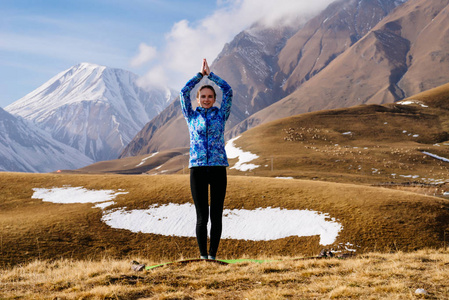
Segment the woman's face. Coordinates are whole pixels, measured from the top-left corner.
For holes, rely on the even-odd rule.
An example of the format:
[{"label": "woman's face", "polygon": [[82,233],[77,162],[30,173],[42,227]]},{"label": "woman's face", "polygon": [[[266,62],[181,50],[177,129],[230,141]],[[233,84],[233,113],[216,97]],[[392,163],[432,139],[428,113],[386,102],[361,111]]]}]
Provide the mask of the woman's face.
[{"label": "woman's face", "polygon": [[203,88],[199,93],[197,100],[199,106],[200,106],[206,109],[211,108],[215,102],[215,98],[214,93],[211,89],[207,88]]}]

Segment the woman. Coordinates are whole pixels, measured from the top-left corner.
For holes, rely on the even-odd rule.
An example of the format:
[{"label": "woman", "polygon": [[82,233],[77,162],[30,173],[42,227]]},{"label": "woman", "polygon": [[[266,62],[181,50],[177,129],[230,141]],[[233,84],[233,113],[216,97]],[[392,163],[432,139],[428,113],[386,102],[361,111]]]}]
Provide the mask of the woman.
[{"label": "woman", "polygon": [[[229,117],[232,100],[232,89],[225,81],[210,71],[207,61],[204,59],[202,64],[201,71],[188,82],[182,90],[180,96],[182,111],[188,125],[190,136],[190,159],[189,163],[190,173],[190,183],[192,196],[195,206],[197,218],[196,229],[196,235],[200,253],[202,259],[215,259],[221,237],[222,227],[222,215],[227,183],[226,167],[229,166],[225,150],[224,134],[225,124]],[[194,111],[191,104],[190,93],[205,75],[219,86],[223,94],[222,102],[220,108],[213,106],[216,100],[216,94],[214,88],[208,84],[199,88],[197,95],[198,107]],[[210,185],[210,214],[211,224],[209,253],[207,249],[207,225],[209,217],[208,190]]]}]

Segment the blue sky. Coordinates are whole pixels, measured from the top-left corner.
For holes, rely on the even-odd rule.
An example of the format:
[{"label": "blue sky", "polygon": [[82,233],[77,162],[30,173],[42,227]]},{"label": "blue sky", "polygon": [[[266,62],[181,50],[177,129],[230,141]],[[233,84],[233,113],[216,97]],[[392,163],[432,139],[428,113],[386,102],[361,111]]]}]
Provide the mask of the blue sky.
[{"label": "blue sky", "polygon": [[164,36],[178,20],[187,20],[193,23],[214,11],[218,4],[214,1],[173,1],[153,0],[149,1],[139,0],[114,1],[102,0],[98,1],[86,0],[1,0],[0,5],[0,108],[24,96],[58,73],[81,62],[88,62],[131,70],[137,73],[141,71],[138,67],[130,67],[130,59],[137,54],[140,42],[146,42],[155,46],[164,44]]},{"label": "blue sky", "polygon": [[315,0],[313,4],[306,0],[282,0],[278,1],[266,0],[143,0],[0,0],[0,107],[4,107],[29,93],[60,72],[82,62],[87,62],[129,70],[141,76],[144,81],[150,84],[168,86],[177,89],[199,69],[203,56],[212,62],[226,43],[230,41],[236,34],[250,26],[254,22],[262,19],[271,25],[286,19],[285,15],[293,16],[318,11],[333,0]]}]

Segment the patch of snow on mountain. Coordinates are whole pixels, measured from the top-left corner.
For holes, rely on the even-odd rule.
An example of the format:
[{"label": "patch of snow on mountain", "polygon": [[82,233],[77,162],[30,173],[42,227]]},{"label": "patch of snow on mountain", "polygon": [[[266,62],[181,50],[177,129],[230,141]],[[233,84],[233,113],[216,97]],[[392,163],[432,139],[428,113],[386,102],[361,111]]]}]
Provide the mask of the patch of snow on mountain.
[{"label": "patch of snow on mountain", "polygon": [[95,208],[99,208],[103,210],[109,206],[113,205],[116,203],[113,201],[106,201],[108,202],[103,202],[99,203],[94,206]]},{"label": "patch of snow on mountain", "polygon": [[444,161],[445,162],[449,162],[449,159],[444,157],[439,156],[425,151],[422,151],[422,153],[437,159],[440,160]]},{"label": "patch of snow on mountain", "polygon": [[401,5],[409,0],[395,0],[394,2],[395,6],[397,6]]},{"label": "patch of snow on mountain", "polygon": [[259,157],[257,155],[247,151],[243,151],[242,149],[236,147],[234,143],[234,141],[238,139],[241,136],[238,136],[234,138],[229,140],[225,147],[225,150],[227,154],[227,157],[232,159],[234,158],[238,158],[238,162],[230,169],[236,169],[240,171],[245,171],[252,170],[259,167],[259,165],[251,164],[247,163]]},{"label": "patch of snow on mountain", "polygon": [[405,101],[401,101],[397,102],[397,104],[404,105],[411,105],[415,104],[416,105],[420,105],[422,107],[427,108],[428,106],[424,104],[420,101],[416,100],[403,100]]},{"label": "patch of snow on mountain", "polygon": [[143,159],[142,160],[138,165],[135,166],[138,167],[142,165],[149,159],[159,153],[160,152],[156,152],[154,153],[153,153],[149,156]]}]

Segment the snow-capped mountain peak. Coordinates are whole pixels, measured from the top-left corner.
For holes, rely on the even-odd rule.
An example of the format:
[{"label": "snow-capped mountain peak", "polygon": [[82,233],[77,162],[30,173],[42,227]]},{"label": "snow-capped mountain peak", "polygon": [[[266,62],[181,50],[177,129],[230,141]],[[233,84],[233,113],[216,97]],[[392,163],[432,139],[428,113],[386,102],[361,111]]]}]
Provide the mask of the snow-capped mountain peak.
[{"label": "snow-capped mountain peak", "polygon": [[112,85],[116,82],[115,73],[121,73],[127,83],[136,79],[137,75],[117,69],[110,69],[104,66],[88,63],[81,63],[56,75],[34,91],[5,108],[8,111],[13,114],[17,114],[27,119],[35,120],[39,123],[40,119],[35,117],[45,118],[46,113],[50,112],[59,107],[73,103],[84,101],[100,100],[107,101],[106,94],[107,88],[118,88]]},{"label": "snow-capped mountain peak", "polygon": [[10,113],[32,121],[39,127],[49,132],[56,139],[79,150],[96,161],[117,158],[122,149],[146,123],[158,114],[173,100],[177,93],[168,89],[145,89],[137,84],[139,77],[129,71],[88,63],[81,63],[58,74],[34,91],[5,108]]}]

